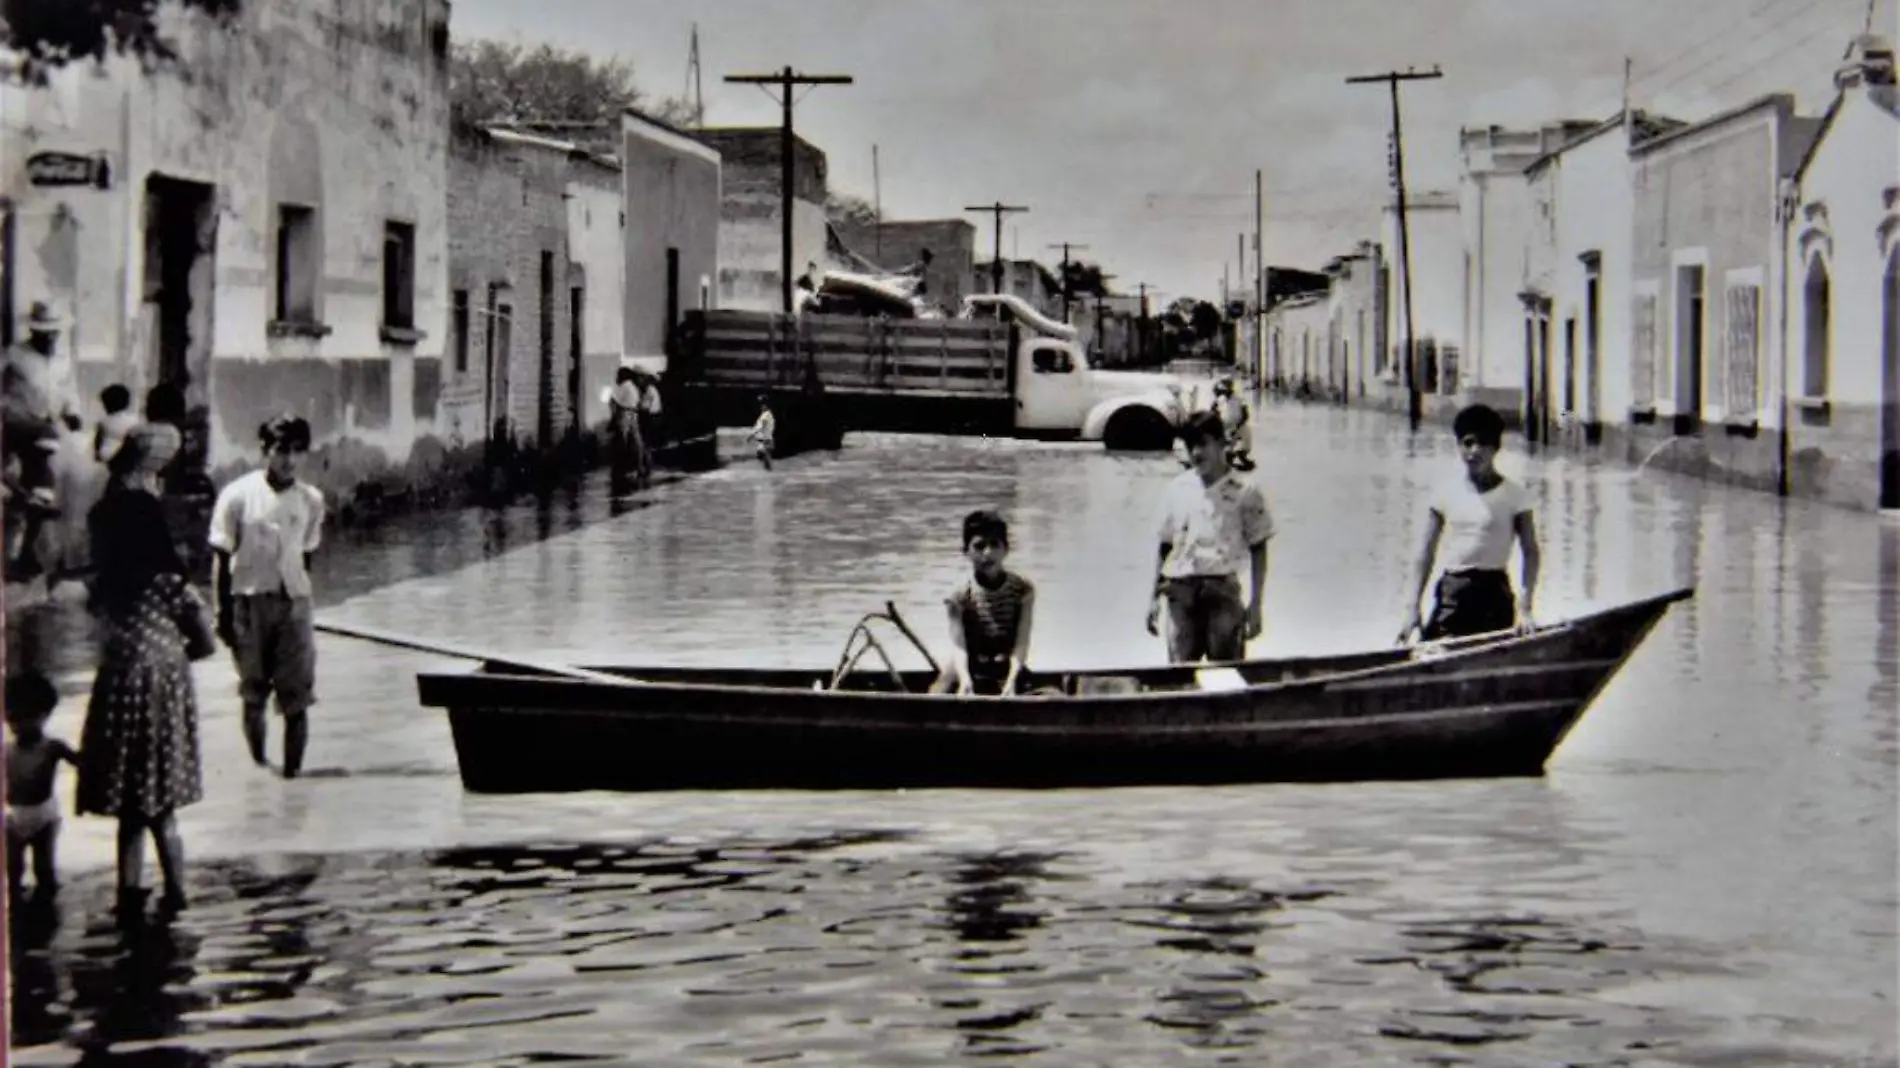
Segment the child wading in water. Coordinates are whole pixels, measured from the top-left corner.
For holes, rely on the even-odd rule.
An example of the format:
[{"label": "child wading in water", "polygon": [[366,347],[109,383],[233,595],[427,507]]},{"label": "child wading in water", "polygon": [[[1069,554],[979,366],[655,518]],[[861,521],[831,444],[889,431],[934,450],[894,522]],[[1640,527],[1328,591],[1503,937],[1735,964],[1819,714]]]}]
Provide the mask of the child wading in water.
[{"label": "child wading in water", "polygon": [[764,467],[769,470],[772,468],[772,458],[775,446],[776,421],[768,396],[761,394],[757,399],[759,414],[748,436],[748,440],[754,443],[757,457]]},{"label": "child wading in water", "polygon": [[[1494,465],[1504,431],[1503,417],[1486,405],[1473,405],[1457,413],[1452,428],[1465,466],[1461,476],[1447,479],[1431,495],[1422,549],[1416,567],[1409,620],[1399,636],[1402,643],[1415,634],[1425,642],[1504,631],[1532,624],[1534,599],[1541,563],[1530,496],[1521,484],[1500,474]],[[1434,608],[1428,620],[1421,616],[1422,600],[1442,548],[1444,572],[1436,587]],[[1507,569],[1514,542],[1522,551],[1522,603],[1514,598]]]},{"label": "child wading in water", "polygon": [[298,469],[310,446],[310,426],[300,417],[285,415],[272,419],[259,428],[266,466],[234,480],[219,494],[212,512],[209,545],[216,552],[218,633],[232,650],[239,674],[244,733],[253,761],[266,766],[266,707],[273,693],[284,722],[283,776],[293,778],[300,772],[308,735],[307,711],[314,702],[315,656],[310,557],[320,544],[326,504],[320,491],[297,478]]},{"label": "child wading in water", "polygon": [[956,653],[930,689],[932,693],[1000,695],[1013,693],[1026,661],[1034,606],[1034,585],[1002,565],[1008,553],[1007,522],[994,511],[982,510],[968,514],[963,523],[963,548],[972,569],[971,577],[946,599],[950,637]]},{"label": "child wading in water", "polygon": [[16,901],[24,897],[26,860],[30,850],[37,897],[50,900],[58,891],[55,848],[62,817],[54,783],[60,761],[77,766],[77,754],[65,741],[44,734],[45,725],[58,703],[58,693],[49,680],[38,674],[24,673],[7,677],[5,688],[5,718],[13,736],[6,753],[7,803],[6,832],[9,894]]}]

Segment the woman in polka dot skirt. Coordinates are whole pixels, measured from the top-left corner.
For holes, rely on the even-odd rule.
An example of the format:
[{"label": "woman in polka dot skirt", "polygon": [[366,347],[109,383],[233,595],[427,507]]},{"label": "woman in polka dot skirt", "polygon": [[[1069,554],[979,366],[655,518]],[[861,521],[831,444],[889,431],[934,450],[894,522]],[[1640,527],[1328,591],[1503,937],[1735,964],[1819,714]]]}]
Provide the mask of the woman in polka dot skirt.
[{"label": "woman in polka dot skirt", "polygon": [[189,662],[213,651],[207,612],[188,582],[164,522],[159,474],[178,451],[179,436],[174,427],[147,424],[134,429],[110,462],[115,482],[88,516],[96,574],[92,605],[104,621],[102,656],[81,738],[76,810],[118,819],[118,903],[122,920],[142,913],[144,838],[148,833],[156,845],[165,885],[162,905],[172,912],[185,906],[182,850],[175,813],[202,798],[198,716]]}]

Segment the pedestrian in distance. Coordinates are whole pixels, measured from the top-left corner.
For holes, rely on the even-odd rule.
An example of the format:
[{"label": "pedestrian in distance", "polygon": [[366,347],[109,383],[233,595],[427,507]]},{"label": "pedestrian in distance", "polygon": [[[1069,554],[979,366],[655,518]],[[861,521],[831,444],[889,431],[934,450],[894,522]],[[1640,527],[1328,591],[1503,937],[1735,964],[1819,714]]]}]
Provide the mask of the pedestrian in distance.
[{"label": "pedestrian in distance", "polygon": [[266,767],[266,709],[273,695],[284,724],[283,775],[287,780],[300,774],[308,738],[308,710],[315,702],[315,649],[310,562],[321,541],[326,506],[321,492],[296,476],[310,448],[310,428],[304,419],[287,413],[262,424],[259,432],[265,465],[231,482],[218,496],[211,515],[209,543],[216,556],[217,622],[219,636],[232,651],[239,675],[245,738],[255,764]]},{"label": "pedestrian in distance", "polygon": [[[1242,478],[1227,462],[1225,429],[1218,414],[1203,411],[1190,420],[1182,434],[1194,468],[1177,476],[1167,488],[1159,531],[1158,573],[1147,619],[1148,632],[1155,635],[1165,612],[1170,659],[1176,663],[1239,661],[1245,656],[1245,644],[1263,631],[1262,595],[1268,564],[1268,545],[1275,529],[1265,496],[1254,482]],[[1239,573],[1246,566],[1250,581],[1244,599]]]},{"label": "pedestrian in distance", "polygon": [[606,397],[610,412],[609,425],[610,479],[614,496],[623,496],[638,484],[645,449],[638,412],[641,397],[635,368],[623,366],[617,370],[615,385],[608,390]]},{"label": "pedestrian in distance", "polygon": [[[1398,641],[1433,641],[1534,627],[1534,600],[1541,564],[1531,497],[1523,485],[1497,471],[1495,461],[1502,444],[1504,420],[1496,410],[1478,403],[1458,412],[1452,426],[1464,469],[1435,486],[1428,503],[1425,531],[1412,585],[1409,615]],[[1513,594],[1507,567],[1514,548],[1522,552],[1521,600]],[[1422,617],[1421,608],[1427,584],[1441,560],[1444,570],[1437,584],[1430,618]]]},{"label": "pedestrian in distance", "polygon": [[1243,472],[1251,472],[1256,466],[1251,456],[1251,442],[1252,426],[1249,406],[1238,396],[1233,376],[1225,376],[1215,386],[1213,411],[1220,417],[1227,436],[1227,452],[1230,465]]},{"label": "pedestrian in distance", "polygon": [[748,441],[754,446],[756,456],[766,470],[771,470],[776,440],[776,420],[768,395],[760,394],[757,398],[758,415],[748,435]]},{"label": "pedestrian in distance", "polygon": [[58,892],[55,850],[62,819],[55,783],[60,762],[78,767],[78,753],[63,740],[48,735],[44,730],[60,699],[51,681],[36,672],[9,674],[5,683],[5,718],[11,737],[6,753],[6,834],[9,899],[15,903],[25,900],[26,865],[30,854],[34,879],[34,897],[49,902]]},{"label": "pedestrian in distance", "polygon": [[931,687],[931,693],[1014,695],[1026,662],[1033,619],[1035,591],[1032,583],[1004,566],[1009,550],[1008,523],[997,513],[988,509],[971,512],[962,523],[962,548],[972,572],[946,599],[949,631],[954,653]]}]

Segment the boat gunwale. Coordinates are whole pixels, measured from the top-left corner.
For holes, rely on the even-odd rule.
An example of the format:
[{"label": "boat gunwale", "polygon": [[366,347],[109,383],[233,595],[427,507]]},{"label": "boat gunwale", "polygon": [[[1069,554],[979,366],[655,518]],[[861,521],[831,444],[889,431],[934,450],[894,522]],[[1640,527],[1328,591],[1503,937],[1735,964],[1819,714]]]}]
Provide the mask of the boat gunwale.
[{"label": "boat gunwale", "polygon": [[[1235,689],[1195,689],[1052,695],[958,695],[879,691],[823,690],[738,683],[693,682],[680,680],[646,681],[632,675],[622,684],[529,673],[491,670],[488,663],[462,673],[420,673],[418,685],[458,687],[479,683],[529,684],[561,693],[662,692],[687,695],[764,696],[790,700],[823,700],[829,702],[877,701],[904,704],[952,701],[983,706],[1023,705],[1058,700],[1067,707],[1080,703],[1109,708],[1132,704],[1156,706],[1191,703],[1227,704],[1303,691],[1321,691],[1333,685],[1371,679],[1424,665],[1450,665],[1503,651],[1557,642],[1620,616],[1650,615],[1648,622],[1633,628],[1632,640],[1605,672],[1604,683],[1633,655],[1670,605],[1693,598],[1693,587],[1685,587],[1612,606],[1527,633],[1477,636],[1412,647],[1403,658],[1366,667],[1251,684]],[[1160,665],[1061,672],[1034,671],[1040,677],[1107,677],[1174,667],[1186,674],[1225,669],[1243,671],[1247,668],[1322,659],[1326,657],[1250,660],[1192,665]],[[755,669],[790,674],[821,673],[819,668]],[[642,670],[636,665],[596,668],[604,672]],[[1377,649],[1339,655],[1344,659],[1378,653]],[[424,702],[425,706],[453,709],[464,706]],[[659,668],[716,672],[719,668]],[[561,709],[565,715],[589,710],[572,707]],[[470,708],[498,706],[478,702],[466,705]]]}]

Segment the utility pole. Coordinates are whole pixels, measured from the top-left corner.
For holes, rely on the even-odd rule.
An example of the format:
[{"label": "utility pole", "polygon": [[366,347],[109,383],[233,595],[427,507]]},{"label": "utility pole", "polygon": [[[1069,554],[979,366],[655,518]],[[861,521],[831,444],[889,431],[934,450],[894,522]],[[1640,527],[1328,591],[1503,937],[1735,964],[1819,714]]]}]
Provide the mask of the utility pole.
[{"label": "utility pole", "polygon": [[1104,366],[1108,364],[1105,331],[1105,316],[1108,281],[1116,276],[1105,272],[1100,275],[1100,281],[1095,298],[1095,309],[1096,313],[1094,339],[1094,347]]},{"label": "utility pole", "polygon": [[883,265],[881,246],[882,213],[881,204],[881,181],[878,146],[875,142],[872,146],[873,177],[874,183],[875,241],[875,255],[879,266]]},{"label": "utility pole", "polygon": [[[1254,237],[1255,281],[1255,313],[1254,318],[1255,350],[1254,359],[1257,379],[1264,378],[1264,367],[1266,355],[1265,318],[1267,307],[1267,270],[1264,258],[1263,241],[1264,215],[1264,195],[1263,170],[1256,168],[1255,192],[1256,222]],[[1256,387],[1262,384],[1256,380]]]},{"label": "utility pole", "polygon": [[692,24],[691,31],[684,97],[687,103],[693,125],[696,129],[704,126],[705,113],[702,90],[699,40],[696,22]]},{"label": "utility pole", "polygon": [[1384,83],[1389,87],[1392,120],[1393,180],[1395,185],[1404,330],[1405,377],[1408,395],[1408,417],[1410,429],[1416,434],[1422,422],[1422,398],[1418,388],[1409,261],[1409,236],[1407,218],[1407,193],[1403,168],[1402,127],[1399,86],[1401,82],[1443,78],[1442,72],[1436,65],[1429,71],[1389,71],[1381,74],[1346,78],[1348,84]]},{"label": "utility pole", "polygon": [[965,211],[975,213],[989,213],[993,215],[994,223],[994,253],[991,270],[993,294],[1002,294],[1003,265],[1001,255],[1002,218],[1007,214],[1029,212],[1029,207],[1006,205],[999,201],[989,206],[966,206]]},{"label": "utility pole", "polygon": [[782,296],[784,313],[790,314],[793,307],[793,237],[794,159],[795,143],[793,129],[794,87],[806,85],[832,85],[853,84],[853,77],[846,75],[809,75],[797,73],[792,67],[786,66],[780,72],[767,75],[726,75],[725,82],[777,86],[781,92],[782,112],[781,136]]},{"label": "utility pole", "polygon": [[1062,282],[1064,323],[1068,322],[1071,308],[1072,292],[1069,268],[1071,250],[1087,249],[1089,245],[1077,243],[1063,242],[1064,243],[1048,245],[1050,249],[1058,248],[1062,250],[1061,276]]}]

